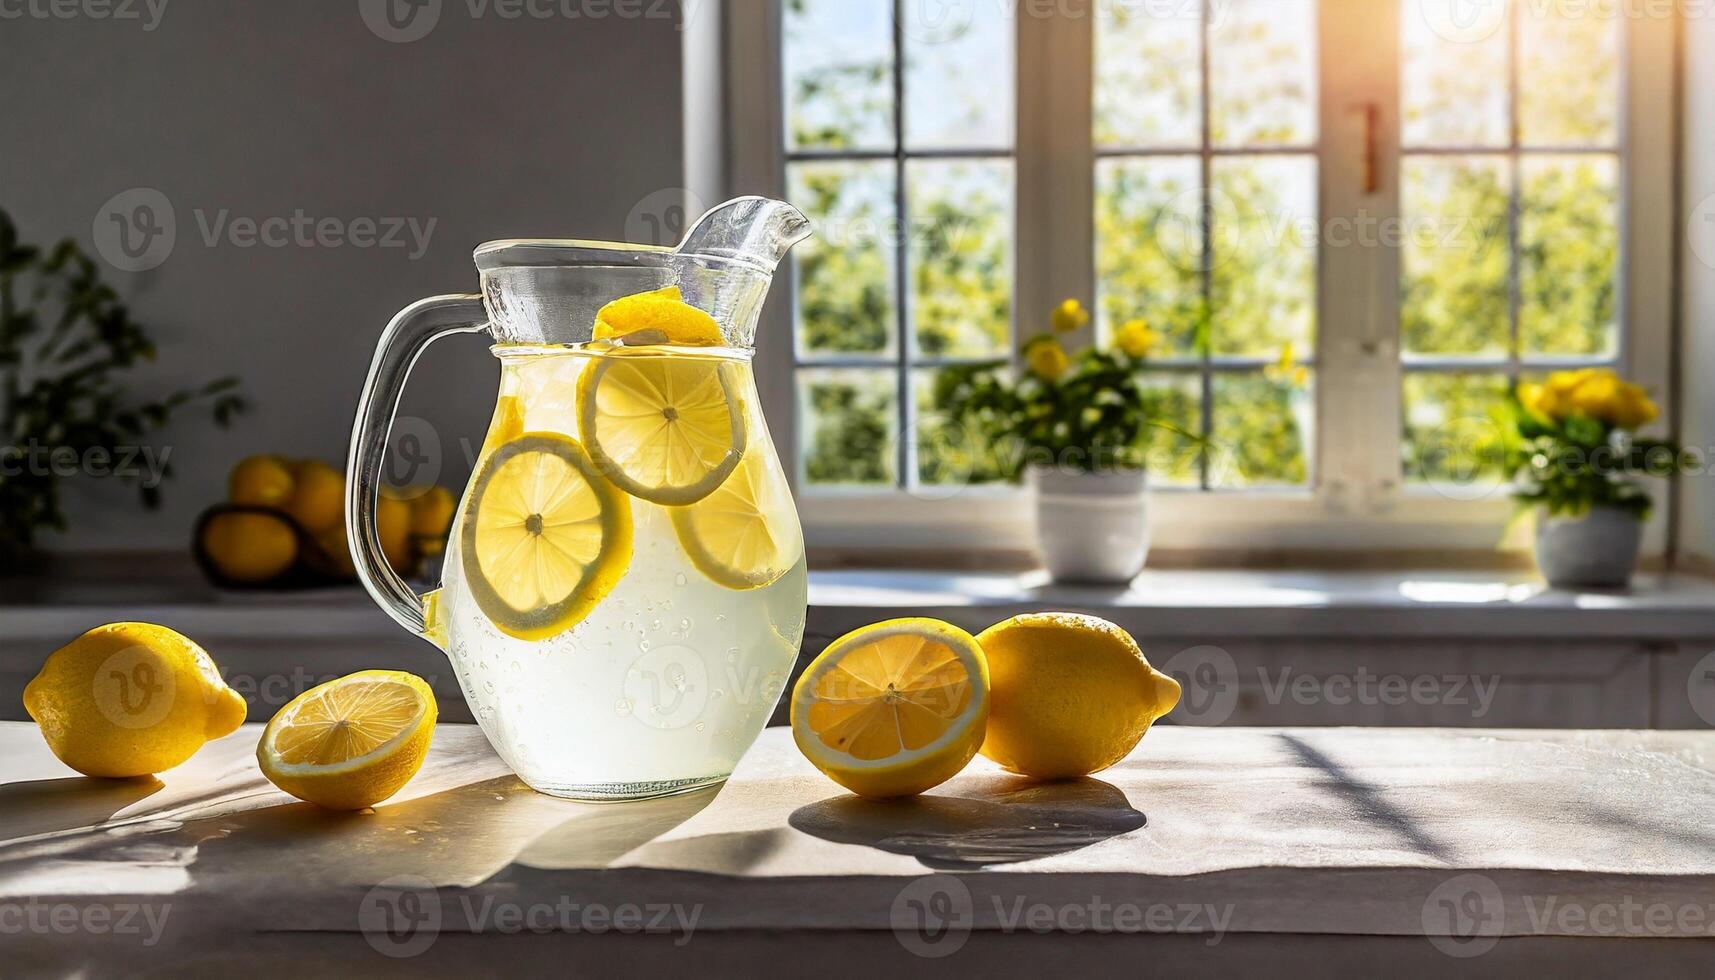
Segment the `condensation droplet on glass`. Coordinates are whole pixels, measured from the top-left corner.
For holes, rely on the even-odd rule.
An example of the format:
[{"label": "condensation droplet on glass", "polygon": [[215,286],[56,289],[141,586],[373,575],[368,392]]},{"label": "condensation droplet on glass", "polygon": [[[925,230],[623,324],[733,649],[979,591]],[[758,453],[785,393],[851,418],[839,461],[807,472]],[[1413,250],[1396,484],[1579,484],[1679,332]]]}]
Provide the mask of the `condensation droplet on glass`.
[{"label": "condensation droplet on glass", "polygon": [[651,644],[647,639],[639,640],[638,647],[641,652],[646,652],[651,648]]},{"label": "condensation droplet on glass", "polygon": [[674,580],[674,584],[679,587],[683,587],[687,585],[688,581],[688,577],[682,572],[676,574]]}]

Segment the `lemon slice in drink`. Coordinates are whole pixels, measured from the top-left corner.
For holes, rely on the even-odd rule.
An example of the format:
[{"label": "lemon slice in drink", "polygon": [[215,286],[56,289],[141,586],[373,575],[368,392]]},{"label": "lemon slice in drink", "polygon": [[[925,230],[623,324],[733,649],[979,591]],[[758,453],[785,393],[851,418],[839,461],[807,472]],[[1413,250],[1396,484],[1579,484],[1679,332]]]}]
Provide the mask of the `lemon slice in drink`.
[{"label": "lemon slice in drink", "polygon": [[580,433],[599,472],[630,494],[662,505],[685,506],[705,498],[725,481],[745,453],[746,429],[738,396],[741,386],[736,365],[696,356],[616,355],[597,358],[579,380],[578,405]]},{"label": "lemon slice in drink", "polygon": [[775,582],[796,564],[803,552],[802,537],[793,506],[790,489],[779,466],[769,466],[765,452],[751,452],[716,490],[696,503],[669,511],[679,541],[694,565],[708,578],[732,590],[757,589]]},{"label": "lemon slice in drink", "polygon": [[556,433],[532,432],[503,445],[485,461],[474,480],[461,531],[462,566],[470,592],[485,615],[505,634],[531,642],[551,638],[575,626],[612,590],[627,569],[632,553],[632,524],[629,501],[601,477],[577,441]]},{"label": "lemon slice in drink", "polygon": [[648,335],[650,343],[684,346],[722,346],[725,341],[719,324],[710,314],[685,302],[677,285],[664,289],[627,296],[609,303],[598,312],[593,334],[593,340],[610,340]]},{"label": "lemon slice in drink", "polygon": [[938,620],[907,617],[860,628],[836,640],[806,670],[794,688],[790,714],[794,740],[806,757],[830,778],[863,797],[883,798],[919,794],[957,774],[972,759],[983,740],[989,708],[988,670],[981,648],[968,632]]},{"label": "lemon slice in drink", "polygon": [[437,715],[436,701],[426,681],[400,671],[371,670],[352,674],[310,689],[289,702],[268,722],[257,748],[258,763],[265,776],[279,788],[303,800],[336,810],[362,809],[391,797],[417,773],[429,748]]}]

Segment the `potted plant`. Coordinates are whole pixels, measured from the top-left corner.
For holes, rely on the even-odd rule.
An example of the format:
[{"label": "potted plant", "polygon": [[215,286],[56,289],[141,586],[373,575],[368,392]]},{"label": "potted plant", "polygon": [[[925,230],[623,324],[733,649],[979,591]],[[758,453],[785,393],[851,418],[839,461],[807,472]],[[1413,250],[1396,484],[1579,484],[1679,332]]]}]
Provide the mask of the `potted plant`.
[{"label": "potted plant", "polygon": [[935,407],[975,445],[988,447],[997,457],[991,468],[1015,480],[1028,471],[1036,500],[1036,536],[1040,555],[1054,581],[1126,583],[1143,568],[1148,551],[1146,438],[1151,428],[1163,428],[1197,439],[1154,418],[1138,372],[1161,337],[1141,319],[1119,326],[1110,345],[1068,352],[1057,335],[1074,333],[1089,324],[1090,314],[1077,300],[1066,300],[1051,314],[1052,331],[1032,337],[1023,347],[1024,371],[1015,381],[1007,364],[982,364],[946,369],[937,378],[933,394]]},{"label": "potted plant", "polygon": [[1637,561],[1642,528],[1653,502],[1636,478],[1639,474],[1668,475],[1678,466],[1678,448],[1669,441],[1639,438],[1635,432],[1658,418],[1658,408],[1641,387],[1621,379],[1612,370],[1589,368],[1551,373],[1543,382],[1518,384],[1513,398],[1518,436],[1511,465],[1518,481],[1513,495],[1521,506],[1536,513],[1535,551],[1538,568],[1552,586],[1567,588],[1618,588],[1628,584]]},{"label": "potted plant", "polygon": [[144,452],[144,442],[192,404],[203,402],[222,427],[244,407],[234,379],[220,379],[194,389],[179,390],[154,399],[135,399],[122,383],[127,372],[155,357],[155,347],[145,327],[134,320],[114,289],[102,280],[96,263],[70,239],[48,248],[21,243],[10,217],[0,209],[0,573],[28,567],[40,559],[36,540],[40,531],[67,527],[61,496],[64,479],[73,474],[121,478],[136,484],[146,507],[159,504],[159,482],[172,472],[165,453]]}]

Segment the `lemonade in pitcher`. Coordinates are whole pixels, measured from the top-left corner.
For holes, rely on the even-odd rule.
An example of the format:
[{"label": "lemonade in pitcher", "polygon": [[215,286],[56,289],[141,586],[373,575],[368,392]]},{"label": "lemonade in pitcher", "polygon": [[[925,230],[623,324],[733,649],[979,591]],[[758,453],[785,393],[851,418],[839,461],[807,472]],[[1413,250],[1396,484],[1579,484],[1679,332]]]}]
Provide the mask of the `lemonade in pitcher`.
[{"label": "lemonade in pitcher", "polygon": [[[766,723],[794,665],[803,631],[807,582],[804,544],[788,483],[762,415],[750,359],[756,320],[776,262],[808,230],[802,216],[785,204],[753,198],[731,202],[705,216],[677,250],[566,242],[502,242],[477,250],[485,295],[424,301],[401,314],[382,341],[354,436],[349,523],[364,582],[390,614],[446,649],[471,710],[496,750],[527,783],[544,793],[581,799],[634,799],[694,789],[724,779]],[[492,333],[502,372],[496,410],[453,525],[440,589],[421,600],[371,555],[379,459],[405,370],[429,339],[473,329]]]}]

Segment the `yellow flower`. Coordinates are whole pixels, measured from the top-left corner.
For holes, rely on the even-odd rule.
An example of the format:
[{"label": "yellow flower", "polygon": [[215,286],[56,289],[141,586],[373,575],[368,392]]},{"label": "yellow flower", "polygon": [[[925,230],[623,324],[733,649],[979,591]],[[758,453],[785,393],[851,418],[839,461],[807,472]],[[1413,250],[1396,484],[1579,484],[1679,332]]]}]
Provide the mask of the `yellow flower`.
[{"label": "yellow flower", "polygon": [[1528,408],[1548,418],[1560,419],[1579,414],[1623,428],[1637,428],[1653,422],[1659,415],[1659,409],[1642,387],[1624,380],[1608,368],[1585,368],[1551,373],[1542,386],[1520,385],[1520,400]]},{"label": "yellow flower", "polygon": [[1279,359],[1276,364],[1265,368],[1265,375],[1271,382],[1288,384],[1294,387],[1303,388],[1308,384],[1309,373],[1307,368],[1296,363],[1293,343],[1288,342],[1283,348]]},{"label": "yellow flower", "polygon": [[1562,415],[1560,395],[1552,388],[1545,384],[1524,383],[1519,386],[1518,395],[1520,403],[1528,410],[1546,420],[1558,419]]},{"label": "yellow flower", "polygon": [[1140,359],[1145,357],[1162,340],[1161,335],[1149,328],[1146,322],[1140,319],[1136,319],[1127,322],[1120,327],[1115,338],[1116,346],[1129,357]]},{"label": "yellow flower", "polygon": [[1027,345],[1025,352],[1025,361],[1030,371],[1038,377],[1047,381],[1056,381],[1069,370],[1070,360],[1066,352],[1059,342],[1052,337],[1044,336],[1033,341]]},{"label": "yellow flower", "polygon": [[1090,314],[1076,298],[1069,298],[1056,307],[1051,315],[1051,322],[1054,332],[1062,334],[1074,332],[1086,326],[1090,319]]}]

